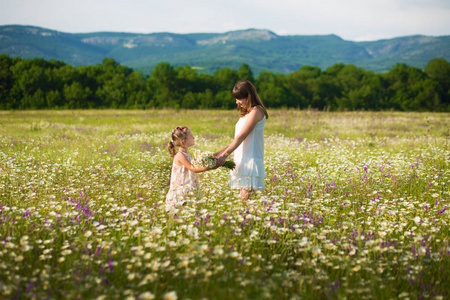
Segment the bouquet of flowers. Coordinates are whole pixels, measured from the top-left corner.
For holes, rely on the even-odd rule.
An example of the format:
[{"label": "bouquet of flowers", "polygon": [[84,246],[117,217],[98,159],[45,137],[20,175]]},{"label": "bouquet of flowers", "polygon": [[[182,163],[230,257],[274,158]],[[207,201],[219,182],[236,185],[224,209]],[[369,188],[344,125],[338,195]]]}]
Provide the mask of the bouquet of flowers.
[{"label": "bouquet of flowers", "polygon": [[[213,168],[216,164],[217,160],[218,159],[213,156],[213,153],[208,151],[202,152],[200,150],[196,150],[194,153],[194,158],[191,162],[191,164],[195,167],[206,167]],[[230,169],[230,170],[235,168],[235,163],[232,161],[226,161],[224,165],[226,168]]]}]

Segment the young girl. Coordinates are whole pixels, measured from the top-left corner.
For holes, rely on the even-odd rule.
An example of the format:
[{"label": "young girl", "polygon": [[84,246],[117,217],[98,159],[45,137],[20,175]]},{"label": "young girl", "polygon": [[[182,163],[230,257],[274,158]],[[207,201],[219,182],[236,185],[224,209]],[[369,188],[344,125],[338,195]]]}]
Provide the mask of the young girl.
[{"label": "young girl", "polygon": [[[189,147],[193,146],[195,143],[195,139],[190,129],[186,127],[178,127],[172,131],[172,141],[170,141],[167,147],[173,160],[172,170],[170,182],[170,188],[166,198],[165,204],[167,209],[183,204],[188,198],[196,198],[198,199],[203,197],[199,185],[198,173],[218,168],[216,167],[221,166],[217,162],[215,168],[210,168],[204,167],[196,168],[192,166],[191,162],[193,158],[187,152]],[[176,145],[178,147],[178,151],[174,150]]]},{"label": "young girl", "polygon": [[230,185],[232,189],[239,189],[242,202],[247,200],[250,191],[258,190],[265,191],[264,178],[266,177],[264,163],[264,127],[268,114],[264,106],[257,93],[256,89],[251,82],[245,80],[237,83],[232,90],[232,95],[236,100],[237,108],[240,113],[240,118],[236,124],[235,129],[235,137],[231,144],[213,155],[218,158],[218,163],[222,163],[231,153],[235,152],[234,159],[236,165],[235,169],[231,171],[231,178]]}]

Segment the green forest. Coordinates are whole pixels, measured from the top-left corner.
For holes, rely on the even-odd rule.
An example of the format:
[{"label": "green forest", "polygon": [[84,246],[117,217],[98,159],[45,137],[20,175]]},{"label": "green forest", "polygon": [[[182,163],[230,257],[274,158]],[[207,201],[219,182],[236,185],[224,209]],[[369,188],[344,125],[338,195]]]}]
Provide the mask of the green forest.
[{"label": "green forest", "polygon": [[237,81],[246,79],[254,83],[265,106],[269,108],[309,108],[334,111],[353,110],[446,111],[450,111],[450,64],[445,59],[439,58],[431,59],[423,70],[403,64],[397,64],[386,73],[376,73],[348,64],[336,64],[324,70],[313,66],[304,66],[295,72],[284,74],[262,71],[256,78],[248,65],[244,63],[236,70],[224,68],[218,70],[211,75],[199,72],[189,66],[173,66],[162,61],[147,75],[120,64],[113,59],[106,58],[99,65],[74,67],[63,62],[53,60],[12,58],[7,55],[0,54],[0,110],[9,110],[117,108],[124,109],[182,108],[187,109],[231,109],[236,107],[235,102],[231,95],[231,89]]}]

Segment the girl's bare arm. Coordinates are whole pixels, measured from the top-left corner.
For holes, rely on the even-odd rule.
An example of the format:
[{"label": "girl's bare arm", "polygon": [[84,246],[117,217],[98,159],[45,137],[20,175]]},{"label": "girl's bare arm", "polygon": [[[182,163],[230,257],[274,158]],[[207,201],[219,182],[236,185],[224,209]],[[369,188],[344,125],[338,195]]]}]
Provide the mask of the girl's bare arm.
[{"label": "girl's bare arm", "polygon": [[216,166],[212,168],[207,167],[203,167],[197,168],[193,166],[192,165],[182,153],[177,153],[175,157],[174,158],[176,164],[185,166],[189,171],[196,173],[204,172],[209,170],[216,169],[219,167],[217,163],[216,162]]}]

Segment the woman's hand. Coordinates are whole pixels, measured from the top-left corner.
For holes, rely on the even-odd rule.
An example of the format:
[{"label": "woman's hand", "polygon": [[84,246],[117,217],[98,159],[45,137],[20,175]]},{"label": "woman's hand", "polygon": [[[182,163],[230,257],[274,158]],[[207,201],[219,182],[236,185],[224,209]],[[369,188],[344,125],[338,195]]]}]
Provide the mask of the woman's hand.
[{"label": "woman's hand", "polygon": [[218,158],[224,154],[228,148],[228,146],[219,151],[213,154],[214,157],[217,158]]},{"label": "woman's hand", "polygon": [[226,157],[225,156],[221,156],[217,158],[216,167],[220,167],[224,165],[226,161]]}]

